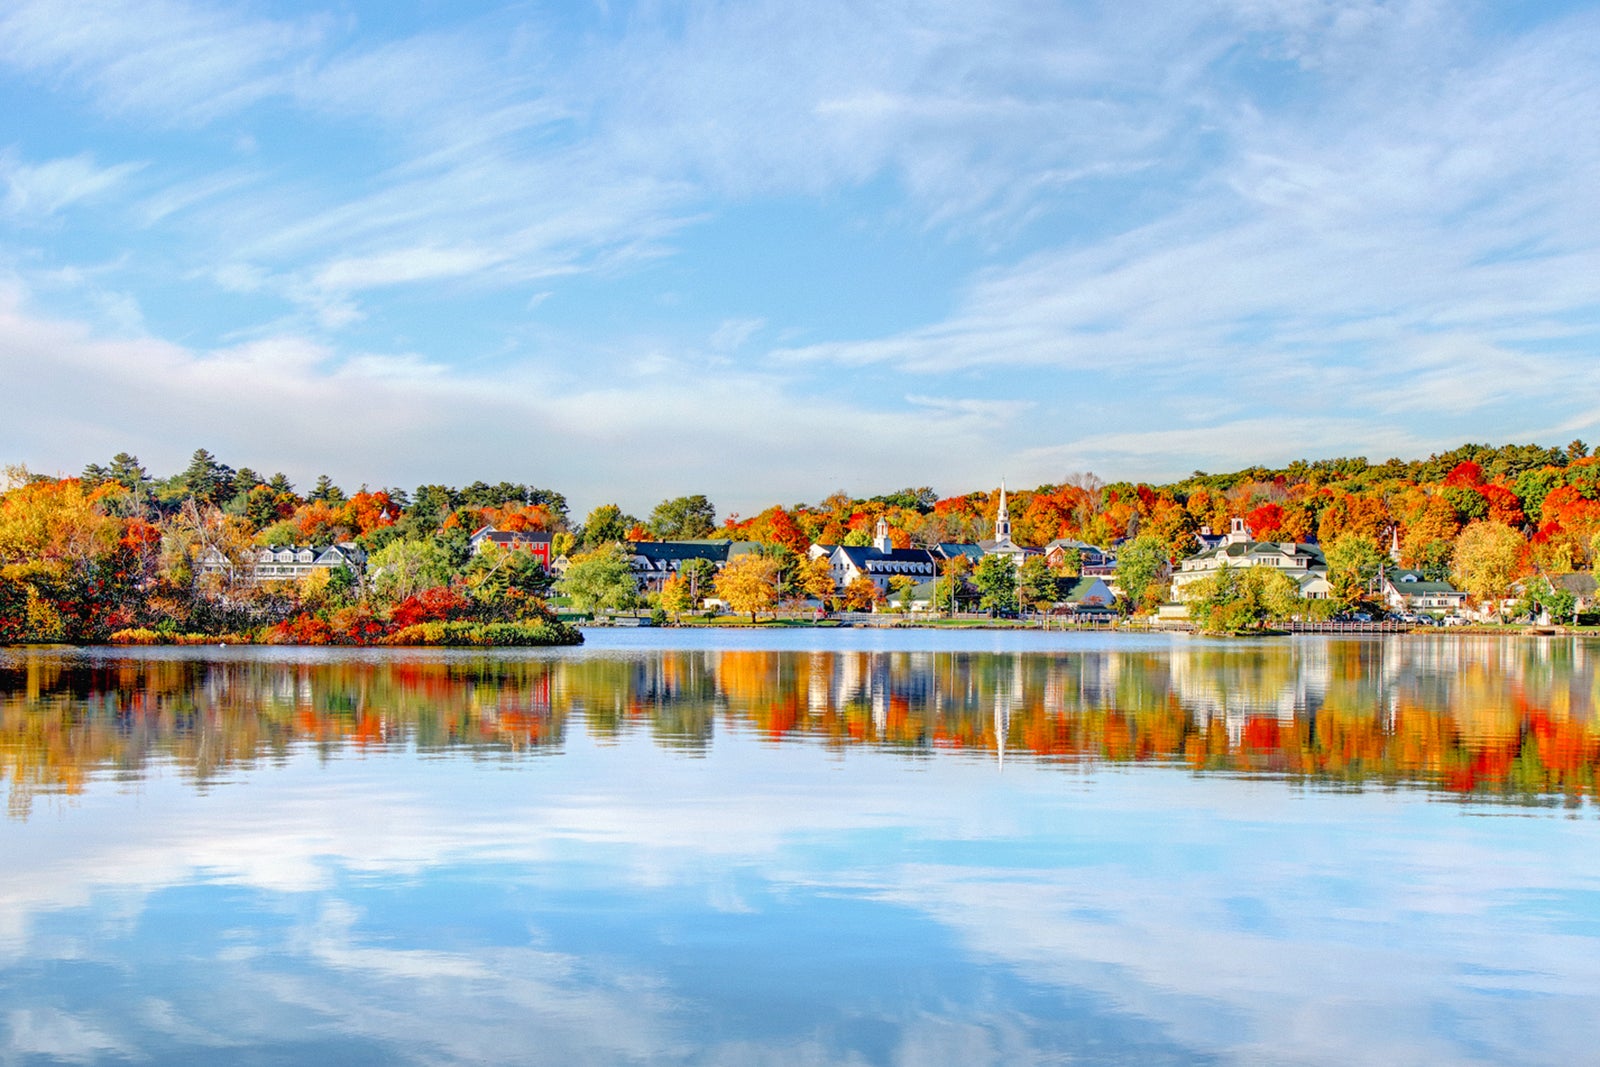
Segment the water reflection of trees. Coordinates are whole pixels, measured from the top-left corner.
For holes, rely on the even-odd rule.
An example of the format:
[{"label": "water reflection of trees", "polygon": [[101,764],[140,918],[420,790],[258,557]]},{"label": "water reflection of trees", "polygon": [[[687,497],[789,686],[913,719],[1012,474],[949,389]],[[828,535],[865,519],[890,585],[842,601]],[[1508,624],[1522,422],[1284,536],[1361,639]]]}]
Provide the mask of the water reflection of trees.
[{"label": "water reflection of trees", "polygon": [[1420,783],[1451,790],[1522,796],[1587,796],[1593,789],[1600,746],[1593,720],[1597,680],[1592,646],[1581,641],[1409,637],[1382,641],[1293,641],[1179,646],[1171,651],[1103,651],[1061,654],[671,651],[619,656],[422,656],[367,654],[293,662],[245,656],[96,659],[43,650],[16,650],[0,663],[0,773],[8,779],[12,814],[25,814],[36,792],[78,792],[94,773],[140,777],[154,761],[170,764],[198,783],[308,747],[327,755],[397,748],[462,752],[474,758],[506,758],[559,748],[574,714],[601,743],[641,731],[676,751],[703,753],[719,724],[774,741],[805,739],[831,746],[866,744],[918,756],[949,750],[1057,761],[1154,761],[1236,773],[1264,773],[1343,783]]}]

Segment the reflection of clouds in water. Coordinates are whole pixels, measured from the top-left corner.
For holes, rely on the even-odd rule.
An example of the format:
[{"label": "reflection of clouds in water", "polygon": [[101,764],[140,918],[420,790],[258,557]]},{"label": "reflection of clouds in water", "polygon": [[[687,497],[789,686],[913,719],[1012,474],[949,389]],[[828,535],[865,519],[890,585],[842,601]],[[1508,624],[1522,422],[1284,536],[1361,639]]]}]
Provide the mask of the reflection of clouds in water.
[{"label": "reflection of clouds in water", "polygon": [[[54,1018],[32,1003],[10,1023],[12,1052],[76,1036],[81,1048],[138,1049],[152,1031],[189,1044],[258,1044],[309,1028],[431,1062],[558,1062],[691,1058],[698,1062],[831,1063],[845,1050],[820,1037],[774,1048],[742,1035],[695,1031],[684,1022],[716,1011],[698,987],[623,939],[601,957],[557,950],[533,903],[521,905],[526,926],[490,944],[472,927],[447,938],[453,906],[470,916],[478,902],[423,896],[439,910],[407,939],[383,923],[381,891],[421,893],[432,881],[483,865],[503,865],[488,885],[535,902],[551,891],[611,893],[622,910],[676,888],[688,923],[697,909],[735,917],[777,911],[805,925],[810,902],[847,895],[863,907],[925,917],[958,937],[971,959],[933,958],[932,966],[998,965],[1043,988],[1093,994],[1104,1013],[1135,1019],[1195,1053],[1312,1063],[1460,1062],[1477,1046],[1488,1059],[1577,1062],[1595,1033],[1593,940],[1561,931],[1562,897],[1600,885],[1589,821],[1466,819],[1417,795],[1333,796],[1288,792],[1279,784],[1124,770],[1070,778],[1050,769],[951,762],[919,767],[866,751],[842,763],[817,749],[720,738],[725,764],[679,760],[636,736],[597,754],[578,735],[563,758],[510,772],[449,761],[388,759],[315,767],[309,754],[204,797],[171,782],[140,799],[91,796],[53,827],[38,819],[0,829],[46,859],[0,871],[7,967],[38,957],[138,968],[119,958],[166,887],[202,884],[252,894],[286,929],[226,929],[204,962],[205,987]],[[900,1063],[1021,1063],[1037,1052],[1023,1008],[1002,1005],[974,1019],[972,1004],[946,1003],[898,1015],[873,1006]],[[51,932],[64,908],[94,907],[98,936],[67,939]],[[649,942],[656,930],[623,921],[624,934]]]},{"label": "reflection of clouds in water", "polygon": [[335,903],[316,922],[310,954],[316,965],[286,980],[284,999],[326,1015],[339,1032],[412,1053],[419,1061],[434,1063],[604,1063],[672,1055],[680,1042],[664,1021],[674,1013],[674,1002],[652,977],[605,962],[586,961],[533,946],[471,946],[470,954],[399,949],[373,944],[356,930],[360,916],[350,905]]},{"label": "reflection of clouds in water", "polygon": [[95,1023],[55,1008],[45,1007],[32,1007],[8,1012],[5,1017],[6,1041],[6,1059],[9,1063],[19,1056],[42,1056],[54,1061],[73,1063],[89,1063],[108,1055],[130,1058],[139,1058],[135,1048],[122,1044],[99,1028]]},{"label": "reflection of clouds in water", "polygon": [[1325,803],[1363,809],[1344,813],[1333,842],[1318,842],[1319,814],[1269,827],[1247,823],[1207,827],[1209,811],[1173,816],[1170,831],[1180,841],[1204,840],[1207,856],[1168,855],[1168,866],[1105,862],[1083,870],[920,866],[891,878],[882,899],[926,912],[961,936],[970,950],[1046,985],[1097,988],[1120,1008],[1159,1023],[1182,1045],[1237,1055],[1246,1061],[1307,1063],[1580,1062],[1600,1040],[1600,967],[1592,938],[1565,930],[1556,905],[1564,893],[1594,893],[1600,870],[1590,851],[1592,835],[1541,834],[1539,843],[1489,845],[1447,823],[1419,832],[1408,825],[1410,813],[1382,798],[1330,798]]}]

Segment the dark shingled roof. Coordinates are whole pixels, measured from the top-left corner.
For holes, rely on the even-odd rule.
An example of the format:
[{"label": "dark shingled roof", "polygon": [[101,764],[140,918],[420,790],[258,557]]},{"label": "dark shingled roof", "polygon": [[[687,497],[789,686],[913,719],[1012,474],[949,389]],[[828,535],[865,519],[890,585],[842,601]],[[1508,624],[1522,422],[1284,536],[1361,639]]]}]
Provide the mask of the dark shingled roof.
[{"label": "dark shingled roof", "polygon": [[708,559],[715,563],[721,563],[727,560],[732,542],[724,540],[698,540],[690,541],[629,542],[627,548],[630,553],[655,561],[670,561],[679,562],[691,559]]}]

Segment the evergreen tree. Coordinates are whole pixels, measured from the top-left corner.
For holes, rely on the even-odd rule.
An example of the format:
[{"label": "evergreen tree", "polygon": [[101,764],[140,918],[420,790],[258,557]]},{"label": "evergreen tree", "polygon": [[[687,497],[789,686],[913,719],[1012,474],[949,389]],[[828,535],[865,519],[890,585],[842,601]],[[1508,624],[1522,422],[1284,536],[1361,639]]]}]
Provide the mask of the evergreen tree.
[{"label": "evergreen tree", "polygon": [[317,480],[314,489],[308,497],[309,501],[330,504],[336,504],[343,503],[347,498],[343,490],[333,483],[330,477],[326,474],[320,474]]},{"label": "evergreen tree", "polygon": [[112,458],[108,476],[130,490],[138,490],[147,486],[151,480],[148,473],[137,457],[125,452],[120,452]]},{"label": "evergreen tree", "polygon": [[193,453],[190,464],[182,474],[181,479],[186,495],[201,503],[219,506],[232,496],[235,476],[232,469],[221,463],[206,449],[200,448]]}]

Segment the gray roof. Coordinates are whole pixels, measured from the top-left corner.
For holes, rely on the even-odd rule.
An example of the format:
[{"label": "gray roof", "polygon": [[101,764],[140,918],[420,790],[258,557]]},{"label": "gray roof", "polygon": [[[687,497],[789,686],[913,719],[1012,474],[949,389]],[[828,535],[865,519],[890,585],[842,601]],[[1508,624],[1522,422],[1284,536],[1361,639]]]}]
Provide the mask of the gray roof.
[{"label": "gray roof", "polygon": [[1573,594],[1580,597],[1593,597],[1600,586],[1592,572],[1574,572],[1572,573],[1556,574],[1547,576],[1553,587]]},{"label": "gray roof", "polygon": [[[1554,589],[1566,591],[1580,598],[1593,598],[1600,586],[1593,573],[1586,572],[1573,572],[1544,575]],[[1531,578],[1514,583],[1512,589],[1518,592],[1525,592],[1529,582],[1537,579]]]},{"label": "gray roof", "polygon": [[691,541],[651,541],[629,542],[626,549],[631,553],[649,560],[679,562],[691,559],[706,559],[720,564],[727,560],[732,542],[724,540],[695,540]]},{"label": "gray roof", "polygon": [[873,563],[917,564],[931,566],[937,564],[937,557],[928,549],[893,549],[887,552],[871,546],[841,546],[837,551],[843,554],[854,566],[863,571],[868,570]]},{"label": "gray roof", "polygon": [[1440,595],[1461,593],[1450,582],[1439,580],[1428,580],[1417,577],[1410,571],[1389,577],[1389,581],[1396,591],[1404,595]]},{"label": "gray roof", "polygon": [[501,531],[489,524],[473,532],[470,539],[475,543],[485,540],[499,544],[508,544],[528,542],[546,542],[551,540],[553,536],[552,532],[527,530],[513,531]]},{"label": "gray roof", "polygon": [[1314,567],[1326,566],[1325,558],[1320,548],[1314,544],[1244,541],[1235,541],[1204,550],[1189,558],[1193,560],[1216,558],[1245,561],[1257,556],[1271,555],[1306,560],[1308,565]]},{"label": "gray roof", "polygon": [[488,541],[498,544],[512,544],[530,542],[550,542],[553,536],[549,531],[500,531],[496,530],[475,535],[475,539]]},{"label": "gray roof", "polygon": [[1110,551],[1080,540],[1060,538],[1050,542],[1043,550],[1048,553],[1058,548],[1067,549],[1074,549],[1083,554],[1091,553],[1101,556],[1110,556]]}]

